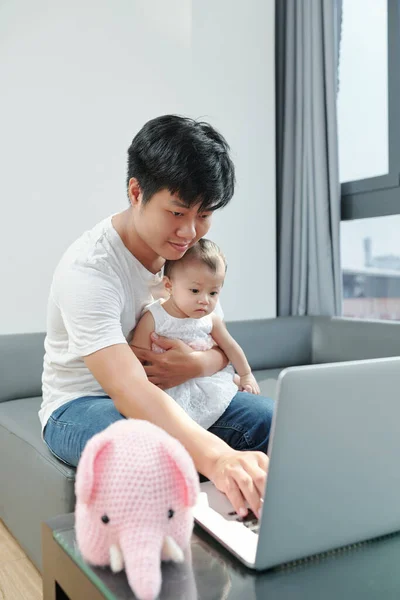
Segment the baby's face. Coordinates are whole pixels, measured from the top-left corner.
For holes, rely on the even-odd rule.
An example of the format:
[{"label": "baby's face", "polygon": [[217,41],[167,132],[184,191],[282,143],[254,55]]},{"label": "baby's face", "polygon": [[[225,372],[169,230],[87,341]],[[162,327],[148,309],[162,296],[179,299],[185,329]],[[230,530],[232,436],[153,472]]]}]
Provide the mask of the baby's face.
[{"label": "baby's face", "polygon": [[219,295],[225,279],[225,266],[220,259],[216,272],[214,272],[206,265],[199,261],[193,261],[175,269],[170,280],[171,290],[171,295],[175,304],[187,317],[194,318],[200,318],[213,312],[218,300]]}]

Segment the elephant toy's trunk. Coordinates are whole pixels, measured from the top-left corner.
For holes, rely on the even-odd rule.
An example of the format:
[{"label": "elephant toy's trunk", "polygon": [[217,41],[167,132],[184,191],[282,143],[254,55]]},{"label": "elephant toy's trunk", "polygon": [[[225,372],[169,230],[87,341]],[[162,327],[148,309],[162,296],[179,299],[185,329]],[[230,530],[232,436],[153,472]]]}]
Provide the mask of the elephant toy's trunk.
[{"label": "elephant toy's trunk", "polygon": [[[125,566],[126,574],[131,588],[139,600],[155,600],[160,593],[162,580],[161,571],[161,554],[163,543],[163,537],[160,535],[152,535],[148,530],[145,535],[135,535],[135,532],[130,532],[120,540]],[[138,544],[137,539],[147,540]]]}]

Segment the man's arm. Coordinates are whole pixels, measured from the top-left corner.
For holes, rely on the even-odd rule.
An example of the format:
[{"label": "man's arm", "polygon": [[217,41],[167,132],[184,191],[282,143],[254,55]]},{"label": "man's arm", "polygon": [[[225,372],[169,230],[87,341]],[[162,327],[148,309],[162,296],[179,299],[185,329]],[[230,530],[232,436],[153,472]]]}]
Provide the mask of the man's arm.
[{"label": "man's arm", "polygon": [[160,427],[177,439],[185,446],[191,456],[198,471],[213,481],[217,487],[227,495],[236,511],[246,511],[244,501],[247,500],[253,511],[257,513],[260,508],[260,498],[263,494],[268,458],[262,452],[240,452],[233,450],[223,441],[195,423],[173,399],[160,389],[148,381],[144,369],[127,344],[117,344],[100,350],[83,358],[85,363],[104,390],[113,400],[118,411],[125,416],[149,421]]},{"label": "man's arm", "polygon": [[155,343],[166,351],[160,355],[148,349],[151,344],[150,334],[154,331],[154,320],[146,317],[146,313],[135,330],[133,338],[130,344],[133,351],[139,360],[144,364],[145,371],[150,381],[162,389],[169,389],[196,377],[210,376],[224,368],[228,364],[228,360],[222,350],[216,347],[206,351],[195,351],[182,341],[178,340],[173,340],[160,336],[152,338]]},{"label": "man's arm", "polygon": [[229,448],[225,443],[196,424],[174,400],[164,392],[148,381],[144,369],[126,344],[118,344],[101,350],[84,358],[85,363],[105,391],[113,400],[118,411],[126,417],[147,420],[159,426],[182,442],[191,455],[198,470],[207,476],[210,470],[210,464],[218,453]]}]

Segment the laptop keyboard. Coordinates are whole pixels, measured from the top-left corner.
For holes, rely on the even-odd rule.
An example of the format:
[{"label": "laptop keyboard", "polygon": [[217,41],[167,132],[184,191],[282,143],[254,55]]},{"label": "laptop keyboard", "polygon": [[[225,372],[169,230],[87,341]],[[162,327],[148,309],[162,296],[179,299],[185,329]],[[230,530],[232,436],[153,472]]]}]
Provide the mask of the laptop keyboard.
[{"label": "laptop keyboard", "polygon": [[244,524],[248,528],[252,531],[257,534],[259,533],[260,523],[256,516],[251,509],[248,509],[248,513],[246,517],[242,517],[238,515],[235,511],[230,512],[228,516],[235,516],[236,518],[235,520]]}]

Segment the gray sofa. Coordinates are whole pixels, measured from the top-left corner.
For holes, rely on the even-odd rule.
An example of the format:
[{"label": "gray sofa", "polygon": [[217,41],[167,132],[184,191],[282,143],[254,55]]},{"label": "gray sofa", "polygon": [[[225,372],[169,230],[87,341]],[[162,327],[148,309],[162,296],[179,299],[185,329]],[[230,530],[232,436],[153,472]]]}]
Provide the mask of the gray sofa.
[{"label": "gray sofa", "polygon": [[[74,511],[74,481],[75,471],[56,459],[49,451],[41,439],[40,425],[37,414],[41,403],[41,380],[44,333],[0,335],[0,517],[39,569],[41,568],[41,551],[40,530],[41,522],[59,514]],[[400,356],[400,323],[363,321],[350,319],[315,317],[289,317],[283,318],[228,323],[228,328],[244,349],[259,382],[263,394],[274,397],[276,381],[280,371],[284,368],[292,366],[396,356]]]}]

